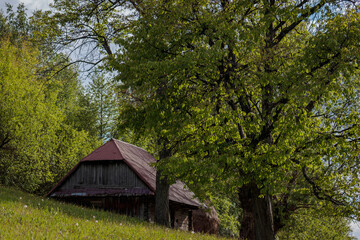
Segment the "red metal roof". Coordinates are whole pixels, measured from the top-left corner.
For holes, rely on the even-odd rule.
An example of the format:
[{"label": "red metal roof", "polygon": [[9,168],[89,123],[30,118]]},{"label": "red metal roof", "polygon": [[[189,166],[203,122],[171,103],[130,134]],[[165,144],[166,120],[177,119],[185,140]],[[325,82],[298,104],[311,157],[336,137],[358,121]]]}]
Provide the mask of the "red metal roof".
[{"label": "red metal roof", "polygon": [[112,144],[116,141],[113,139],[112,139],[106,143],[92,152],[92,153],[82,159],[80,162],[98,160],[122,160],[124,159],[119,149],[116,144]]},{"label": "red metal roof", "polygon": [[[49,196],[73,173],[82,162],[90,161],[109,160],[117,160],[124,161],[138,176],[149,188],[154,194],[156,191],[156,170],[151,164],[156,162],[155,158],[145,150],[131,144],[114,139],[112,139],[81,160],[52,190],[46,195]],[[202,204],[195,198],[193,193],[189,190],[187,188],[183,182],[177,181],[176,183],[170,186],[169,193],[169,200],[188,205],[198,207]]]}]

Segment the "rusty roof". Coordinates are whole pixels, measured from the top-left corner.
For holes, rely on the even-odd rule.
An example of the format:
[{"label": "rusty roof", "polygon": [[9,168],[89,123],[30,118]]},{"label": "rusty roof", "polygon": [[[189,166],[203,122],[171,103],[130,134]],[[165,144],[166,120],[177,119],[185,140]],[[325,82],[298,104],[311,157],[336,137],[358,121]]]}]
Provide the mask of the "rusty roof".
[{"label": "rusty roof", "polygon": [[[156,169],[151,164],[156,162],[155,158],[145,150],[134,145],[115,139],[110,139],[109,141],[85,157],[46,195],[50,196],[79,166],[83,162],[109,160],[113,161],[114,160],[124,161],[138,176],[149,188],[154,194],[156,191]],[[169,200],[179,203],[197,207],[201,206],[201,203],[196,199],[194,195],[186,186],[183,182],[177,181],[176,183],[171,185],[169,191]]]}]

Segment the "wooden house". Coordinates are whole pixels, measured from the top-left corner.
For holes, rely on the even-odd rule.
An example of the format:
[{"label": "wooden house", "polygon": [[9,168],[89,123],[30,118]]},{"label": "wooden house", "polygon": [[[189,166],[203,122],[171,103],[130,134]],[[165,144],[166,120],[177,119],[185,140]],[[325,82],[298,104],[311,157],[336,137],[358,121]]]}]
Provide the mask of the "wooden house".
[{"label": "wooden house", "polygon": [[[150,164],[155,163],[154,157],[143,149],[138,147],[115,139],[111,139],[106,143],[81,160],[46,196],[85,206],[99,208],[140,218],[145,220],[154,221],[156,185],[156,169]],[[170,215],[172,227],[179,229],[188,230],[192,229],[192,210],[197,209],[202,205],[194,196],[192,192],[188,190],[183,182],[179,181],[170,186],[169,195]]]}]

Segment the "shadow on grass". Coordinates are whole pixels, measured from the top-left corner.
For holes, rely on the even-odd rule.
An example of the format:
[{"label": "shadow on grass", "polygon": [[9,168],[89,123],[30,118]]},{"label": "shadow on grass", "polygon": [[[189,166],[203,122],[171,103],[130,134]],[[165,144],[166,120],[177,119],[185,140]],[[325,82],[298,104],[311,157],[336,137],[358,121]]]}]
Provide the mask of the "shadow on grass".
[{"label": "shadow on grass", "polygon": [[[61,202],[51,199],[22,192],[13,188],[5,187],[0,185],[0,212],[2,211],[1,206],[6,210],[10,207],[10,212],[14,212],[14,209],[27,208],[26,212],[30,213],[35,209],[39,210],[40,214],[37,213],[31,214],[27,217],[25,227],[22,228],[21,234],[29,234],[29,239],[33,231],[46,231],[45,236],[46,239],[48,229],[37,229],[38,224],[43,224],[36,221],[33,224],[34,218],[41,218],[53,225],[50,226],[56,226],[56,230],[50,230],[54,235],[50,235],[56,238],[60,234],[66,234],[65,238],[72,238],[75,229],[79,221],[92,222],[88,225],[83,225],[85,230],[78,231],[79,236],[94,236],[94,239],[105,239],[109,238],[120,239],[123,233],[124,239],[231,239],[218,236],[212,236],[205,234],[195,233],[178,230],[174,230],[146,222],[139,219],[96,209],[91,209],[71,204]],[[24,223],[22,215],[24,211],[19,211],[13,219],[12,223],[18,221]],[[101,229],[94,226],[94,221],[101,221]],[[9,239],[14,239],[15,234],[11,233]],[[30,233],[28,228],[30,224],[35,226],[30,229]],[[8,215],[10,219],[15,214],[11,213]],[[116,227],[123,225],[120,230]],[[68,220],[71,224],[65,224]],[[48,217],[58,215],[54,218]],[[115,227],[119,231],[114,231]],[[5,215],[5,224],[7,218]],[[108,230],[107,226],[111,227]]]},{"label": "shadow on grass", "polygon": [[83,207],[74,204],[62,202],[44,197],[33,195],[26,193],[20,191],[12,188],[6,187],[0,185],[0,202],[6,202],[22,204],[34,208],[36,208],[42,211],[53,212],[57,212],[62,213],[75,218],[79,218],[87,220],[95,220],[93,219],[109,222],[121,223],[125,222],[129,225],[137,225],[141,224],[150,226],[151,224],[147,222],[141,220],[137,218],[127,216],[103,210]]}]

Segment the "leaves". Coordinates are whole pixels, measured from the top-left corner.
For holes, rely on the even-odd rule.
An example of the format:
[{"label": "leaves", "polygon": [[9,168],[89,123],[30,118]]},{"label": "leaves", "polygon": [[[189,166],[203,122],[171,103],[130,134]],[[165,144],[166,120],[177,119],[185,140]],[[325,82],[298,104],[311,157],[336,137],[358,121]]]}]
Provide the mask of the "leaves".
[{"label": "leaves", "polygon": [[[356,179],[352,176],[357,165],[358,93],[359,81],[357,63],[358,59],[359,13],[350,9],[345,9],[340,13],[331,13],[331,8],[321,8],[332,4],[325,1],[308,4],[304,1],[296,5],[289,1],[281,5],[262,3],[257,4],[241,1],[174,2],[170,3],[161,1],[149,2],[144,1],[142,6],[147,6],[128,37],[119,37],[122,47],[114,59],[113,66],[118,72],[123,88],[128,90],[131,112],[136,102],[137,116],[142,122],[142,126],[133,125],[134,131],[150,128],[176,146],[176,154],[164,165],[168,172],[188,180],[194,189],[206,191],[205,182],[215,190],[225,190],[229,192],[255,181],[262,193],[271,194],[274,198],[288,196],[281,205],[293,200],[297,204],[314,204],[315,199],[330,201],[336,206],[334,211],[358,212]],[[315,14],[324,13],[315,28],[310,31],[309,26]],[[309,195],[316,197],[308,201]]]},{"label": "leaves", "polygon": [[13,185],[28,191],[43,193],[57,180],[65,174],[77,161],[91,150],[92,146],[97,145],[96,141],[91,140],[86,132],[76,130],[67,119],[70,115],[69,111],[76,110],[70,105],[74,99],[71,95],[76,88],[67,88],[62,84],[70,81],[60,76],[50,80],[38,75],[42,67],[38,60],[39,51],[25,42],[20,46],[15,46],[5,38],[0,41],[0,56],[2,60],[0,64],[0,114],[1,118],[0,129],[0,182],[7,185]]},{"label": "leaves", "polygon": [[[91,50],[86,61],[96,65],[102,62],[105,68],[114,72],[119,88],[120,117],[118,127],[138,139],[145,139],[146,145],[159,155],[165,149],[168,156],[157,166],[164,174],[185,180],[201,197],[210,191],[220,191],[230,195],[252,184],[261,196],[271,196],[276,215],[289,217],[298,207],[332,204],[331,212],[348,216],[359,213],[357,172],[358,168],[359,93],[359,16],[358,5],[342,1],[238,1],[176,1],[146,1],[89,2],[83,1],[57,1],[54,5],[57,11],[53,16],[64,33],[58,37],[59,43],[74,44],[73,50],[91,45]],[[100,50],[98,55],[92,55],[95,50]]]}]

